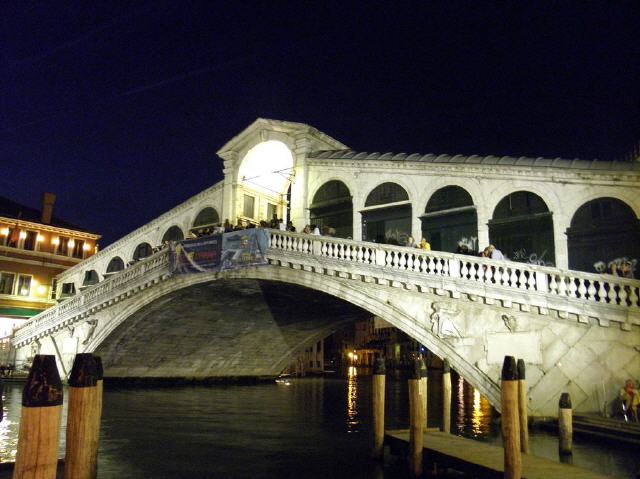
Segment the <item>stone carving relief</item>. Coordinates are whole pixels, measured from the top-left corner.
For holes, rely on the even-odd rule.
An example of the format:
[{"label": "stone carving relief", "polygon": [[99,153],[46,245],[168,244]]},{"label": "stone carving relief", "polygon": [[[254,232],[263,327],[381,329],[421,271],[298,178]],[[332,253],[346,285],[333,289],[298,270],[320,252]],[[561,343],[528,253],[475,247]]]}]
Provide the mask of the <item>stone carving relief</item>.
[{"label": "stone carving relief", "polygon": [[517,328],[517,320],[515,316],[511,314],[502,314],[501,317],[505,325],[510,332],[515,332]]},{"label": "stone carving relief", "polygon": [[455,304],[443,302],[434,302],[431,306],[433,311],[430,316],[431,324],[431,331],[440,338],[458,338],[462,337],[461,332],[452,319],[456,317],[460,314],[460,311]]},{"label": "stone carving relief", "polygon": [[86,320],[87,325],[89,325],[89,328],[86,336],[83,342],[82,343],[83,345],[87,345],[92,338],[95,332],[98,323],[97,319]]}]

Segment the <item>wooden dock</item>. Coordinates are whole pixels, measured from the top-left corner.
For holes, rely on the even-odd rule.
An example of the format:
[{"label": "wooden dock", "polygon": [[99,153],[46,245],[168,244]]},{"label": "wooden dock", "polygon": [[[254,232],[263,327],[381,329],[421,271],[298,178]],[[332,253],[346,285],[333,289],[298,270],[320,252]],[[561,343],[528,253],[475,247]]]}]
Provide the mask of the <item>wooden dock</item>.
[{"label": "wooden dock", "polygon": [[[503,464],[503,448],[478,441],[440,432],[430,430],[424,433],[425,470],[429,464],[435,463],[440,467],[447,467],[484,478],[502,478],[504,473]],[[528,479],[586,479],[607,478],[611,477],[593,472],[589,470],[531,455],[522,455],[522,477]],[[409,430],[387,430],[385,434],[385,443],[391,447],[392,452],[398,452],[407,450],[409,441]]]}]

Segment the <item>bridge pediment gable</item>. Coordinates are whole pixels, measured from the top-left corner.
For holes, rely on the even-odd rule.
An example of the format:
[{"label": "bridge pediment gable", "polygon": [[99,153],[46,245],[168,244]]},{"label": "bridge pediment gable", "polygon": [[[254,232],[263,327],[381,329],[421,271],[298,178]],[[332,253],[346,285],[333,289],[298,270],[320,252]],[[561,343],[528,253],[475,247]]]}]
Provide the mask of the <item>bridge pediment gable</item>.
[{"label": "bridge pediment gable", "polygon": [[259,118],[224,145],[217,151],[217,155],[226,160],[233,160],[240,159],[253,147],[262,142],[273,140],[283,142],[292,151],[296,150],[298,141],[306,140],[310,151],[333,150],[348,150],[347,146],[331,137],[308,125],[300,123]]}]

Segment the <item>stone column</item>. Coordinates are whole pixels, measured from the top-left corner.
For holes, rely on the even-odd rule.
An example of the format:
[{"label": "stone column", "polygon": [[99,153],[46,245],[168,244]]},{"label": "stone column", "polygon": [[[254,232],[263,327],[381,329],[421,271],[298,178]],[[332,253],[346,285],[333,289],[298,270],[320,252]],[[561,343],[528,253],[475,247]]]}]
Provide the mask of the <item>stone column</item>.
[{"label": "stone column", "polygon": [[224,178],[223,195],[222,216],[220,219],[222,223],[227,218],[233,225],[235,222],[235,217],[234,198],[236,182],[233,180],[237,169],[236,163],[238,158],[237,152],[228,152],[224,158],[224,167],[223,172],[225,176]]},{"label": "stone column", "polygon": [[291,220],[298,231],[302,231],[305,225],[309,223],[309,212],[308,207],[309,201],[308,197],[309,193],[308,188],[308,166],[306,161],[306,157],[311,148],[311,144],[308,138],[300,136],[295,139],[295,148],[292,153],[295,159],[294,176],[291,189]]},{"label": "stone column", "polygon": [[553,229],[555,253],[555,264],[557,268],[564,269],[569,269],[568,260],[568,244],[566,231],[569,226],[570,218],[566,218],[563,214],[554,213],[553,218]]},{"label": "stone column", "polygon": [[486,247],[490,244],[488,222],[491,217],[492,213],[486,211],[478,205],[477,210],[478,231],[478,235],[477,246],[480,251]]},{"label": "stone column", "polygon": [[419,216],[421,213],[421,209],[417,204],[412,204],[412,225],[411,234],[415,242],[419,243],[422,237],[422,222]]},{"label": "stone column", "polygon": [[363,237],[362,224],[362,214],[358,211],[363,208],[364,203],[364,199],[357,193],[353,192],[352,206],[353,208],[353,220],[352,218],[353,226],[353,239],[357,241],[362,241]]}]

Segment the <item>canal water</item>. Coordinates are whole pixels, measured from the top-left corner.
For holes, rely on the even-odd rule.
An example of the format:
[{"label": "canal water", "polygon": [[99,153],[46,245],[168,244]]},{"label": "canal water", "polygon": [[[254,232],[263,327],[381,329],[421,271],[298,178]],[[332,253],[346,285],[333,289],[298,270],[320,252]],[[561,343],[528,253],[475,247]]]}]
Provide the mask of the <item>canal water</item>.
[{"label": "canal water", "polygon": [[[246,385],[109,389],[105,391],[99,455],[99,478],[391,478],[408,478],[404,461],[389,455],[383,467],[372,465],[368,460],[370,440],[371,378],[366,371],[352,369],[343,377],[305,378],[291,379],[289,383]],[[500,443],[499,430],[492,407],[476,390],[454,375],[453,386],[453,427],[456,433],[493,443]],[[636,448],[574,438],[574,464],[618,477],[633,477],[640,469],[640,456]],[[0,424],[0,462],[13,461],[16,452],[22,384],[4,384],[4,419]],[[386,402],[386,428],[406,428],[408,424],[407,380],[399,374],[390,373],[387,379]],[[429,426],[439,426],[441,413],[441,373],[430,370],[429,385]],[[551,434],[532,430],[531,453],[557,460],[557,438]],[[66,395],[62,430],[66,423]],[[64,441],[59,454],[64,455]]]}]

